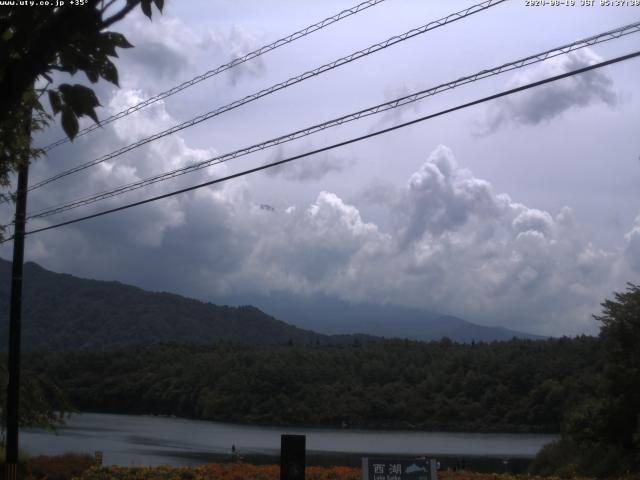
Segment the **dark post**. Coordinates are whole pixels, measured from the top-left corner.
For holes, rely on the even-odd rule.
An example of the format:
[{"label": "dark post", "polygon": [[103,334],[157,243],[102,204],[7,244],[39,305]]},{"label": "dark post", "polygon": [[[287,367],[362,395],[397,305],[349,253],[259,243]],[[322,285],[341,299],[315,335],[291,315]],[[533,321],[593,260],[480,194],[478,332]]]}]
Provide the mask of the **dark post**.
[{"label": "dark post", "polygon": [[305,435],[281,435],[281,461],[280,480],[304,480],[305,476],[305,465],[306,439]]},{"label": "dark post", "polygon": [[[19,443],[18,437],[19,419],[20,356],[21,352],[21,330],[22,290],[25,222],[27,197],[29,160],[28,153],[18,171],[18,183],[16,195],[15,227],[14,234],[10,308],[9,335],[8,372],[6,423],[6,480],[15,480],[17,476],[18,453]],[[27,133],[30,138],[30,130],[31,114],[27,118]]]}]

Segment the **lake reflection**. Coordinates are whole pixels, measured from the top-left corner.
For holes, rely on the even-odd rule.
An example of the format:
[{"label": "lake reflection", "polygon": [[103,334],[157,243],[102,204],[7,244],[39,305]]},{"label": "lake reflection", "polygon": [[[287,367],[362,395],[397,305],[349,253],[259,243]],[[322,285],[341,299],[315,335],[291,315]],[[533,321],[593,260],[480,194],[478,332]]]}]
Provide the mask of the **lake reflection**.
[{"label": "lake reflection", "polygon": [[554,435],[454,433],[326,429],[249,426],[163,417],[99,414],[74,414],[57,434],[36,430],[26,430],[21,433],[20,447],[31,454],[61,454],[67,452],[85,452],[93,455],[94,451],[103,451],[105,465],[184,465],[215,461],[230,455],[231,446],[235,445],[240,454],[250,457],[264,455],[279,456],[280,435],[284,433],[303,434],[307,435],[307,451],[319,454],[369,454],[491,456],[508,457],[533,457],[542,446],[554,439]]}]

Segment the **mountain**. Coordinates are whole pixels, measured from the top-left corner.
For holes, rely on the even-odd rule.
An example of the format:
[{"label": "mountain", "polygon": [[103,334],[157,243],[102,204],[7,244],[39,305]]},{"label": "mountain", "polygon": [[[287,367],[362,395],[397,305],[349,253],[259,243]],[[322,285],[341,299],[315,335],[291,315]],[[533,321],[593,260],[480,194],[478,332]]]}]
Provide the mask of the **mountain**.
[{"label": "mountain", "polygon": [[[295,344],[314,342],[327,343],[331,338],[286,324],[251,306],[230,307],[214,305],[168,293],[155,293],[119,283],[82,279],[70,275],[51,272],[32,262],[24,264],[23,317],[22,344],[24,350],[57,350],[171,342],[178,343],[208,344],[220,340],[249,343],[286,343],[292,340]],[[0,349],[5,350],[7,343],[11,262],[0,259],[0,310],[3,320],[0,329]]]},{"label": "mountain", "polygon": [[[514,337],[525,339],[543,338],[498,327],[480,326],[455,317],[417,309],[388,305],[353,304],[328,297],[309,298],[287,294],[247,298],[244,302],[237,298],[228,298],[223,302],[241,306],[220,306],[169,293],[158,293],[119,283],[84,279],[70,275],[51,272],[32,262],[26,262],[24,268],[23,320],[23,349],[28,350],[57,350],[165,343],[209,344],[220,340],[253,344],[351,343],[356,339],[364,341],[371,340],[371,335],[419,340],[439,340],[444,336],[458,342],[508,340]],[[11,262],[0,259],[0,309],[4,324],[0,326],[0,350],[4,350],[7,343],[7,327]]]},{"label": "mountain", "polygon": [[376,336],[403,338],[425,341],[437,340],[447,337],[457,342],[486,341],[498,341],[509,340],[514,338],[537,340],[544,337],[500,327],[478,325],[457,317],[421,309],[390,305],[354,304],[335,298],[324,296],[307,297],[280,292],[269,296],[233,297],[224,297],[224,302],[230,304],[250,303],[284,321],[295,326],[329,335],[363,333]]}]

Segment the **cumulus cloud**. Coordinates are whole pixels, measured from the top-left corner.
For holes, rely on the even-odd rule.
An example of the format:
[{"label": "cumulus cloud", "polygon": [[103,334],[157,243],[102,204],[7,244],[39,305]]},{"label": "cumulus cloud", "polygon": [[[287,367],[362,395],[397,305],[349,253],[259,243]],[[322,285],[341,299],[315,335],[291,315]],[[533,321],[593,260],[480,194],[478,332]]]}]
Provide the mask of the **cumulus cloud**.
[{"label": "cumulus cloud", "polygon": [[[605,73],[597,70],[578,75],[497,100],[488,108],[485,119],[477,127],[477,134],[488,134],[510,124],[523,125],[535,125],[552,120],[570,109],[584,107],[598,103],[613,106],[618,102],[618,97],[613,89],[613,80]],[[582,49],[546,61],[514,76],[509,89],[596,63],[603,60],[589,49]]]},{"label": "cumulus cloud", "polygon": [[[115,158],[82,172],[46,186],[32,195],[29,204],[29,213],[74,200],[88,195],[111,190],[146,178],[152,175],[195,163],[214,156],[216,150],[189,148],[181,136],[173,135]],[[127,145],[176,122],[168,113],[162,100],[151,106],[108,126],[98,135],[82,137],[51,152],[48,158],[33,165],[32,177],[35,181],[45,178],[83,162],[97,158],[113,150],[115,146]],[[128,237],[132,244],[143,246],[157,246],[161,244],[166,232],[184,221],[184,214],[176,205],[176,199],[168,199],[163,206],[150,208],[144,213],[145,220],[140,222],[133,215],[124,217],[121,236]],[[65,218],[71,218],[118,206],[124,203],[145,198],[165,192],[168,185],[175,188],[189,183],[193,180],[187,175],[170,182],[158,184],[82,208],[71,210]],[[123,89],[116,92],[106,107],[107,115],[115,113],[143,99],[141,91]],[[105,230],[114,227],[110,219],[95,223],[93,228],[101,239]],[[33,221],[34,227],[60,221],[59,216]],[[213,171],[203,170],[199,175],[214,175]],[[215,173],[225,172],[225,166],[219,166]],[[103,238],[109,238],[108,232]]]},{"label": "cumulus cloud", "polygon": [[467,223],[469,216],[476,214],[490,215],[497,207],[497,203],[501,200],[492,195],[491,186],[486,182],[476,178],[467,170],[458,168],[451,150],[443,146],[438,146],[420,169],[411,176],[408,183],[404,207],[398,212],[403,218],[403,244],[418,240],[426,233],[438,235]]},{"label": "cumulus cloud", "polygon": [[[309,205],[294,205],[285,209],[268,208],[254,196],[247,180],[227,183],[57,231],[31,238],[30,258],[50,267],[92,277],[97,270],[104,277],[211,299],[230,293],[267,293],[275,291],[328,295],[355,302],[403,304],[454,314],[482,323],[494,324],[546,334],[572,334],[596,331],[590,315],[599,311],[599,302],[632,278],[630,268],[640,269],[640,216],[624,240],[625,248],[607,251],[597,248],[578,234],[571,210],[566,207],[555,214],[523,205],[459,165],[454,153],[445,146],[437,146],[403,186],[390,189],[380,182],[367,193],[385,206],[395,225],[387,230],[364,218],[359,208],[331,192],[321,191]],[[142,166],[114,164],[91,178],[108,185],[115,178],[138,179]],[[178,137],[171,146],[184,161],[204,153],[187,147]],[[162,158],[162,150],[152,151],[160,163],[177,161]],[[150,165],[152,156],[142,162]]]},{"label": "cumulus cloud", "polygon": [[629,274],[621,250],[606,251],[596,248],[576,232],[571,210],[565,207],[555,215],[514,201],[506,194],[496,193],[491,185],[459,165],[450,149],[440,146],[434,150],[424,163],[409,179],[404,189],[377,198],[394,200],[386,205],[398,224],[389,233],[363,219],[358,208],[327,192],[321,193],[313,204],[305,209],[290,209],[270,217],[262,224],[254,222],[256,242],[245,268],[231,276],[228,288],[235,290],[250,282],[260,291],[285,290],[308,294],[321,293],[352,301],[387,302],[425,307],[453,313],[488,324],[498,324],[550,334],[592,332],[595,328],[590,315],[599,311],[599,302],[622,285]]},{"label": "cumulus cloud", "polygon": [[348,276],[362,256],[368,256],[367,250],[377,250],[384,241],[385,237],[374,224],[363,221],[357,208],[347,204],[335,194],[323,191],[319,193],[314,203],[304,210],[295,210],[281,215],[271,227],[270,235],[261,235],[251,257],[251,262],[268,273],[271,280],[282,287],[308,293],[320,291],[337,278]]}]

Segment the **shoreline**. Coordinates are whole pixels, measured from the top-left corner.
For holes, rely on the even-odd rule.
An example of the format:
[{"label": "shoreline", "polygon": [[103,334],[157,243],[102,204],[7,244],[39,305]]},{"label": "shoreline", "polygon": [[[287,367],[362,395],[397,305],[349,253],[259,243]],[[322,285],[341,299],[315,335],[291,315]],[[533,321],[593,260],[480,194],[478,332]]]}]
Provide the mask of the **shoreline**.
[{"label": "shoreline", "polygon": [[318,428],[304,429],[288,427],[225,424],[184,418],[132,415],[77,413],[55,434],[41,430],[23,430],[23,448],[30,453],[50,455],[83,451],[92,455],[95,451],[103,451],[105,464],[128,465],[132,464],[151,465],[184,465],[200,463],[229,463],[236,460],[231,454],[231,446],[235,445],[238,453],[244,461],[256,464],[278,464],[281,434],[307,434],[307,465],[360,467],[362,457],[386,456],[412,458],[425,456],[438,459],[444,468],[458,469],[467,468],[484,472],[523,471],[543,445],[554,440],[553,436],[533,434],[492,434],[433,432],[408,432]]},{"label": "shoreline", "polygon": [[221,420],[179,416],[170,414],[136,413],[123,413],[115,411],[77,411],[70,412],[67,418],[76,415],[89,414],[112,415],[135,417],[161,418],[194,421],[242,427],[257,427],[269,429],[307,429],[315,431],[343,431],[347,433],[369,433],[378,431],[394,433],[415,433],[448,434],[464,433],[479,434],[493,434],[544,435],[559,436],[560,432],[543,429],[533,430],[529,429],[509,428],[482,429],[462,426],[458,427],[446,426],[442,424],[434,424],[430,427],[414,425],[399,424],[395,426],[387,424],[365,426],[351,425],[344,426],[340,425],[320,424],[290,423],[266,422],[249,420],[245,421],[237,420]]}]

